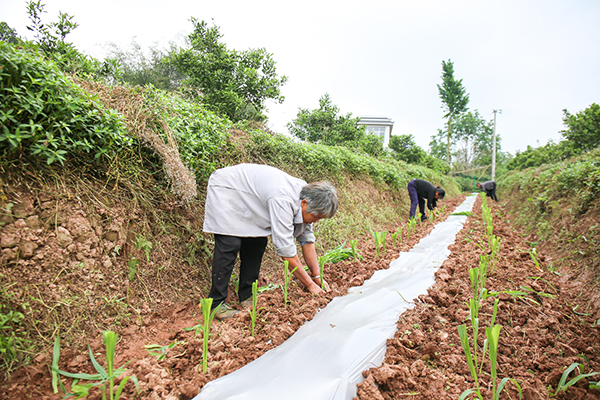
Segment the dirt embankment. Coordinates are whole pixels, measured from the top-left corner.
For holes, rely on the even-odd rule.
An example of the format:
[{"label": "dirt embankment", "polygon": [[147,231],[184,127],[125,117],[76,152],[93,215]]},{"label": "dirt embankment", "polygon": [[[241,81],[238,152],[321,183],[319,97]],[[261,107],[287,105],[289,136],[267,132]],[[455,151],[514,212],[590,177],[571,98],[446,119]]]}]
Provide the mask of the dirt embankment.
[{"label": "dirt embankment", "polygon": [[[140,379],[141,399],[184,399],[194,397],[207,382],[236,370],[283,342],[334,297],[344,295],[349,287],[359,285],[371,276],[375,270],[387,268],[400,251],[407,251],[434,228],[430,221],[419,225],[415,234],[393,246],[390,231],[387,237],[386,254],[376,257],[373,239],[367,236],[359,238],[358,248],[364,259],[347,261],[326,267],[326,277],[333,290],[325,296],[314,297],[295,284],[291,286],[289,297],[291,305],[284,309],[281,289],[267,291],[259,297],[260,312],[254,337],[250,331],[250,317],[246,310],[233,320],[212,323],[207,374],[202,374],[202,332],[183,330],[199,324],[202,319],[197,300],[163,303],[159,313],[144,308],[112,324],[120,336],[115,365],[120,366],[128,362],[128,373]],[[490,202],[493,213],[494,234],[503,240],[497,264],[489,274],[485,287],[490,291],[503,292],[484,301],[480,312],[478,352],[484,347],[483,327],[489,326],[495,298],[499,298],[496,321],[501,327],[498,350],[498,377],[516,379],[525,399],[548,399],[556,390],[563,371],[574,362],[584,365],[586,370],[576,369],[570,378],[582,372],[600,371],[597,313],[579,293],[561,271],[547,271],[551,256],[540,255],[540,269],[534,264],[527,241],[507,220],[502,206]],[[415,307],[401,315],[395,337],[389,340],[384,365],[364,372],[366,380],[358,386],[357,399],[441,398],[456,399],[465,390],[475,388],[456,327],[463,324],[470,326],[467,302],[472,293],[468,270],[478,265],[479,255],[487,253],[479,198],[447,260],[437,273],[437,282],[426,294],[415,300]],[[0,398],[60,399],[61,395],[52,393],[49,354],[42,354],[28,367],[20,369],[0,387]],[[100,364],[104,364],[102,339],[99,333],[80,343],[64,342],[59,367],[70,372],[94,372],[85,348],[88,341]],[[587,386],[592,377],[581,380],[555,396],[560,399],[585,399],[600,398],[600,392]],[[490,363],[484,361],[478,381],[484,398],[491,398]],[[260,286],[283,283],[283,275],[274,278],[269,274],[261,274]],[[149,343],[164,346],[164,357],[153,356],[143,347]],[[519,398],[516,386],[509,381],[500,398]],[[447,205],[444,218],[464,199],[458,198],[442,202]],[[63,271],[66,276],[95,280],[75,271]],[[133,384],[127,383],[125,398],[134,398]],[[89,399],[101,399],[99,389],[92,389]],[[235,291],[232,287],[230,302],[236,304]],[[71,380],[63,378],[68,390]],[[99,297],[89,301],[104,301]]]}]

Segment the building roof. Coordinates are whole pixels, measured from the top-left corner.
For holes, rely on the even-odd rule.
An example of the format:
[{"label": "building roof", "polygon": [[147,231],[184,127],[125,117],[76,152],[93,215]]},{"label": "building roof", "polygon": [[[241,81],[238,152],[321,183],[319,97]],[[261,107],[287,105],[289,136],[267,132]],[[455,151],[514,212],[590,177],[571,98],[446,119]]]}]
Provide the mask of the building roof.
[{"label": "building roof", "polygon": [[361,116],[359,122],[357,122],[361,125],[374,125],[393,126],[394,122],[389,118],[385,117],[367,116]]}]

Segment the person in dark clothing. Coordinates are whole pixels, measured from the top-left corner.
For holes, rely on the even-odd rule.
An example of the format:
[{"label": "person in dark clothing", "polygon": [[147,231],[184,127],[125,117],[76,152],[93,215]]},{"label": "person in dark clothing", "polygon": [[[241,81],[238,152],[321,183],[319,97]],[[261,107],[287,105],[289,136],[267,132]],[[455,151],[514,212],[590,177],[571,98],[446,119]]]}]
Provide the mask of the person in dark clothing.
[{"label": "person in dark clothing", "polygon": [[486,192],[486,197],[490,197],[491,198],[497,202],[498,200],[496,194],[496,183],[493,181],[487,181],[485,182],[476,184],[477,187]]},{"label": "person in dark clothing", "polygon": [[421,221],[424,221],[428,218],[425,213],[425,200],[427,200],[427,208],[432,211],[437,205],[437,199],[443,199],[445,195],[445,191],[440,186],[436,187],[427,181],[419,179],[413,179],[408,184],[408,190],[411,201],[410,214],[410,218],[414,218],[416,215],[416,208],[418,204],[421,215]]}]

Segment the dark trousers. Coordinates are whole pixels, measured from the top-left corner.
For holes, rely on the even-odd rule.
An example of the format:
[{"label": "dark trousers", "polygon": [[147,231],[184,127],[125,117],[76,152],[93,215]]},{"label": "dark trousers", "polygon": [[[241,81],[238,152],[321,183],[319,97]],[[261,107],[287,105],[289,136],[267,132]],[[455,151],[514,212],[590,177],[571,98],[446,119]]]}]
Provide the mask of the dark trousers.
[{"label": "dark trousers", "polygon": [[266,247],[268,241],[267,237],[238,237],[214,234],[215,243],[213,260],[212,265],[212,285],[209,293],[209,297],[213,298],[213,308],[225,301],[228,295],[228,284],[233,271],[235,262],[239,252],[241,262],[240,269],[238,296],[240,301],[244,301],[252,296],[252,283],[258,279],[262,260]]},{"label": "dark trousers", "polygon": [[486,192],[486,197],[490,197],[491,198],[497,202],[498,200],[496,194],[496,185],[494,184],[492,189],[484,191]]},{"label": "dark trousers", "polygon": [[415,186],[414,180],[411,180],[408,184],[408,189],[410,200],[411,200],[410,213],[409,217],[412,218],[416,216],[416,210],[418,204],[420,212],[423,218],[425,214],[424,210],[425,208],[425,199],[418,196],[417,190]]}]

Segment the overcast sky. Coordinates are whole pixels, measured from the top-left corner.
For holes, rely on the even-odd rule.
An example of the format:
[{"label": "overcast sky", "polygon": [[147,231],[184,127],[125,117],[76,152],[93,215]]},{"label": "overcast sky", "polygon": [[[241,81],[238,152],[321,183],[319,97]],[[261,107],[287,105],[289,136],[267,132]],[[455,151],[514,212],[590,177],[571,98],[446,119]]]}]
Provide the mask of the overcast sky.
[{"label": "overcast sky", "polygon": [[[284,104],[268,103],[269,126],[276,132],[287,133],[285,125],[296,117],[299,108],[316,109],[321,96],[327,92],[344,115],[389,117],[394,121],[393,135],[412,134],[419,145],[427,150],[432,135],[445,125],[437,85],[441,83],[442,60],[453,60],[456,78],[461,79],[470,97],[469,109],[478,110],[485,119],[493,120],[493,109],[503,110],[497,117],[497,133],[502,139],[502,149],[511,153],[561,139],[563,108],[574,114],[600,101],[600,0],[405,0],[383,1],[326,0],[295,2],[256,0],[102,0],[42,0],[45,6],[44,22],[55,22],[59,11],[72,15],[79,26],[68,38],[82,52],[101,58],[106,54],[106,42],[112,42],[127,50],[133,38],[145,48],[157,43],[162,49],[173,39],[181,44],[192,28],[190,17],[216,23],[229,49],[265,48],[277,63],[278,74],[288,76],[288,82],[283,86]],[[4,21],[20,35],[32,39],[24,0],[0,0],[0,21]]]}]

